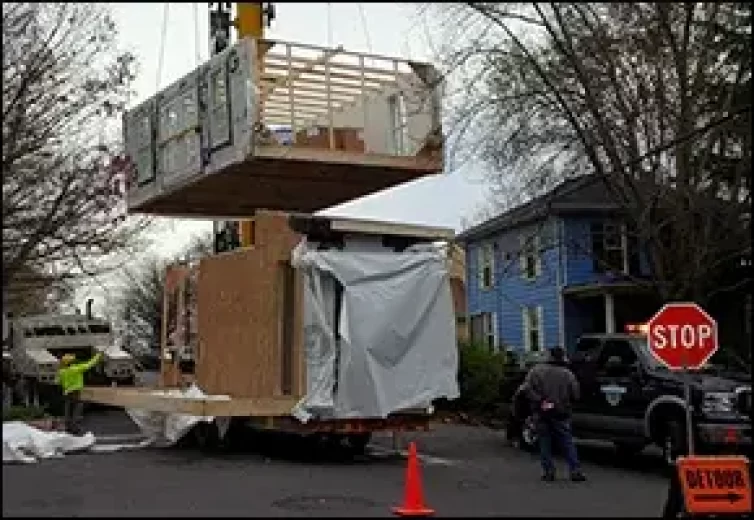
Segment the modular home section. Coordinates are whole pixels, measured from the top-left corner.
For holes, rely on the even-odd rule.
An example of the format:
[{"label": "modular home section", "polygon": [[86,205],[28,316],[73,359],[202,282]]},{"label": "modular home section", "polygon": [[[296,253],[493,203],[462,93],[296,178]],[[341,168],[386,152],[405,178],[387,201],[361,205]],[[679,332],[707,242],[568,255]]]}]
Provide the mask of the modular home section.
[{"label": "modular home section", "polygon": [[313,212],[441,171],[443,150],[440,117],[441,81],[431,65],[373,55],[293,43],[245,38],[127,113],[124,118],[124,139],[132,170],[128,193],[129,211],[162,215],[225,218],[250,216],[258,208],[288,211]]}]

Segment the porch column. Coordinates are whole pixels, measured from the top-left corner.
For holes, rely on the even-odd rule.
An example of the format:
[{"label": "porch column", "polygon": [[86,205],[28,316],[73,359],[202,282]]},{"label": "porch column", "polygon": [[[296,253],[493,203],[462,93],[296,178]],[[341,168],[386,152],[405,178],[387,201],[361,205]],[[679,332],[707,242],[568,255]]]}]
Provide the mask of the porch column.
[{"label": "porch column", "polygon": [[611,293],[604,293],[605,307],[605,329],[606,333],[615,333],[615,321],[614,298]]}]

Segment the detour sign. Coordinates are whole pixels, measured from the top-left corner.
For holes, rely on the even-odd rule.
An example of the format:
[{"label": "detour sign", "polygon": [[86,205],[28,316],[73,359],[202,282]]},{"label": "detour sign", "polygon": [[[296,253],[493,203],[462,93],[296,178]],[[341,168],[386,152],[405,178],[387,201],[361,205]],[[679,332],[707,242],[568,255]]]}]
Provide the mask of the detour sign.
[{"label": "detour sign", "polygon": [[752,509],[752,498],[749,471],[749,462],[746,457],[734,456],[706,457],[696,456],[679,458],[677,464],[687,512],[691,514],[737,514],[750,513]]}]

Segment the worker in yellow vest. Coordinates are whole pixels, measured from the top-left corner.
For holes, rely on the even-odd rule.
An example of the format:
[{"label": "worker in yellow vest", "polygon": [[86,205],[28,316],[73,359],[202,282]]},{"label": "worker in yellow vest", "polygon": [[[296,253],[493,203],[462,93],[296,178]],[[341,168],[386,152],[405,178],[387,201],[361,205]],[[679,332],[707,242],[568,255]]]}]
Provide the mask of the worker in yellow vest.
[{"label": "worker in yellow vest", "polygon": [[102,358],[102,354],[98,353],[88,361],[80,363],[74,363],[76,357],[71,354],[65,354],[60,361],[60,366],[58,370],[58,380],[62,390],[64,398],[64,409],[65,427],[67,432],[72,434],[79,435],[82,433],[81,428],[81,423],[83,419],[83,405],[80,399],[80,393],[84,386],[84,373],[94,367]]}]

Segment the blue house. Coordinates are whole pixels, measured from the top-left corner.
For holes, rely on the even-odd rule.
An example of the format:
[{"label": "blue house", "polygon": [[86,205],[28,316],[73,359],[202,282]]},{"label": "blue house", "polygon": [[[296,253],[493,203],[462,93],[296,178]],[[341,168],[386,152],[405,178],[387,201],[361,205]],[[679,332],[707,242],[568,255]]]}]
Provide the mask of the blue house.
[{"label": "blue house", "polygon": [[537,352],[559,344],[571,349],[580,335],[586,333],[623,331],[629,323],[645,323],[658,308],[658,303],[639,281],[649,273],[648,265],[634,237],[621,217],[620,207],[613,202],[603,181],[593,174],[566,180],[548,193],[461,233],[456,239],[464,246],[466,254],[468,314],[472,341],[520,352]]}]

